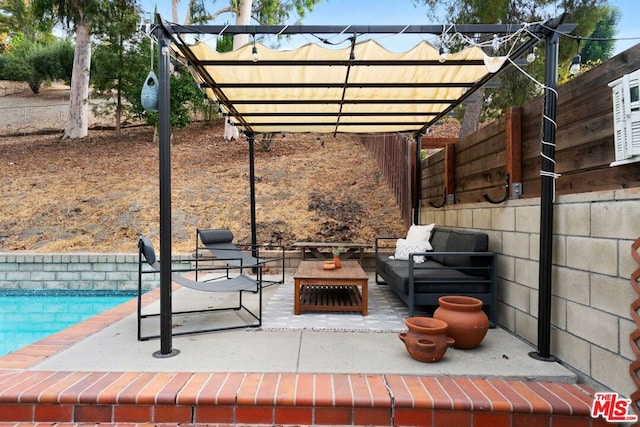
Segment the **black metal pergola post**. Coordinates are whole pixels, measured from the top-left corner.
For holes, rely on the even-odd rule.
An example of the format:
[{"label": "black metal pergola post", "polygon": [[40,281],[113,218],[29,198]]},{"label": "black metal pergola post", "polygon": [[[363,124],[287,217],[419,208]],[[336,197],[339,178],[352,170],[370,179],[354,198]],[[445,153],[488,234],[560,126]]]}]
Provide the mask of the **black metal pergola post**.
[{"label": "black metal pergola post", "polygon": [[550,353],[552,278],[553,239],[555,166],[556,121],[558,72],[559,34],[554,31],[550,31],[545,38],[545,82],[542,124],[541,159],[541,187],[540,220],[539,277],[538,328],[538,350],[528,354],[535,359],[546,361],[557,361]]},{"label": "black metal pergola post", "polygon": [[252,256],[257,257],[257,233],[256,214],[255,169],[255,134],[251,133],[248,134],[249,152],[249,171],[250,193],[250,210],[251,230],[251,234]]},{"label": "black metal pergola post", "polygon": [[156,32],[158,43],[158,62],[159,84],[158,92],[159,96],[158,108],[159,116],[158,128],[159,140],[159,185],[160,249],[160,350],[153,353],[153,357],[162,358],[170,357],[178,354],[179,350],[172,348],[172,298],[171,291],[172,281],[171,276],[172,272],[171,217],[171,153],[170,139],[171,135],[170,120],[170,67],[169,40],[161,29]]},{"label": "black metal pergola post", "polygon": [[413,224],[420,224],[420,205],[421,173],[421,144],[423,133],[419,131],[416,135],[415,166],[416,167],[415,174],[415,185],[413,191],[413,204],[414,208],[413,217]]}]

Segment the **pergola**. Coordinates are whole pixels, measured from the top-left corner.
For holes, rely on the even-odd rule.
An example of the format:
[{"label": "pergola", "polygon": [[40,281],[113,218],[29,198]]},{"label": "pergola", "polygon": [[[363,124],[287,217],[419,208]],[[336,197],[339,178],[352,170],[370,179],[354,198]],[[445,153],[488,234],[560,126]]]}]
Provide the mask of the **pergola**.
[{"label": "pergola", "polygon": [[[420,141],[425,132],[498,74],[524,56],[539,42],[545,43],[545,72],[541,154],[542,158],[538,350],[531,356],[545,360],[555,360],[550,354],[550,325],[553,195],[557,72],[559,35],[573,30],[577,25],[563,23],[564,16],[536,24],[398,25],[309,26],[297,25],[265,26],[178,25],[166,22],[158,15],[158,26],[153,30],[158,42],[160,189],[160,309],[161,348],[154,356],[168,357],[178,353],[172,346],[171,322],[171,177],[169,84],[170,58],[173,54],[183,60],[208,98],[215,100],[234,125],[248,137],[249,145],[252,243],[256,243],[254,168],[254,143],[256,135],[278,132],[297,133],[405,133],[414,135],[417,141],[416,154],[419,159]],[[303,35],[315,36],[321,44],[328,45],[337,39],[347,44],[345,48],[333,50],[313,43],[288,51],[272,50],[256,41],[256,37]],[[411,34],[440,38],[439,48],[424,40],[406,53],[391,53],[370,38],[375,35],[406,35]],[[247,34],[253,38],[251,42],[234,52],[220,53],[205,44],[186,41],[192,36]],[[414,193],[414,222],[419,220],[419,190]],[[417,181],[421,170],[416,167]]]}]

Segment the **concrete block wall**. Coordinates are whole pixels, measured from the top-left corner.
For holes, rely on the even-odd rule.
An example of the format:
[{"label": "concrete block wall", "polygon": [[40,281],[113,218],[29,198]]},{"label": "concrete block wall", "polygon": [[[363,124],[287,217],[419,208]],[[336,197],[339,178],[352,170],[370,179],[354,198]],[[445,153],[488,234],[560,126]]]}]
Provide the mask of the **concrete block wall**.
[{"label": "concrete block wall", "polygon": [[[629,335],[635,327],[630,315],[630,304],[637,297],[630,286],[630,275],[638,266],[631,257],[631,244],[640,234],[640,188],[561,196],[556,199],[554,209],[553,263],[552,272],[552,312],[551,353],[588,380],[629,397],[635,387],[629,375],[629,364],[634,357],[629,344]],[[490,249],[498,254],[499,324],[536,347],[537,341],[540,198],[510,200],[500,205],[485,203],[446,206],[440,209],[424,206],[421,213],[421,224],[435,222],[439,225],[485,231],[489,235]]]},{"label": "concrete block wall", "polygon": [[[23,252],[6,252],[0,254],[0,289],[27,289],[31,290],[44,289],[67,290],[136,290],[138,283],[138,254],[114,253],[110,254],[88,253],[75,253],[43,254]],[[158,285],[159,279],[157,274],[143,274],[143,287],[146,291]],[[177,262],[187,256],[183,255],[177,257]]]},{"label": "concrete block wall", "polygon": [[[136,290],[138,281],[138,254],[112,253],[74,253],[42,254],[26,252],[0,252],[0,289],[20,289],[31,290],[44,289],[67,290]],[[285,271],[290,274],[294,273],[300,261],[300,252],[296,250],[285,251]],[[159,285],[159,278],[157,274],[143,274],[143,288],[148,291]],[[176,268],[185,268],[184,260],[193,258],[193,254],[175,254],[174,259]],[[365,270],[373,271],[374,267],[373,253],[366,253],[363,262]],[[260,252],[265,258],[281,256],[281,252]],[[278,264],[270,263],[270,274],[279,275]]]}]

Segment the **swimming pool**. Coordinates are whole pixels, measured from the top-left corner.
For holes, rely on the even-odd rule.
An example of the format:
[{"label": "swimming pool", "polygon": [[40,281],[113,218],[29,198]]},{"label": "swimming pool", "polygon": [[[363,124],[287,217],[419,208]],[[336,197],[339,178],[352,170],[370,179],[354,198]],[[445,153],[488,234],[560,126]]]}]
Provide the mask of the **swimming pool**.
[{"label": "swimming pool", "polygon": [[31,291],[19,290],[0,290],[0,357],[107,310],[135,297],[136,291],[101,291],[35,290]]}]

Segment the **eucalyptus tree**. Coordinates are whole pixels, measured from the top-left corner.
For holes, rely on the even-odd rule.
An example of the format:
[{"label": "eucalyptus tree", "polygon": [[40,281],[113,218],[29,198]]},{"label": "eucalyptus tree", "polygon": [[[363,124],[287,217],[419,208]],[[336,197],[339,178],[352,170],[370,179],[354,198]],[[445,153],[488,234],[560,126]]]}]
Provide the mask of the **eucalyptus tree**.
[{"label": "eucalyptus tree", "polygon": [[70,89],[69,114],[63,138],[73,139],[85,137],[88,133],[89,101],[89,85],[91,62],[91,40],[92,28],[95,18],[100,15],[108,0],[33,0],[32,6],[35,14],[44,21],[59,20],[63,27],[75,35],[75,44],[73,68]]}]

